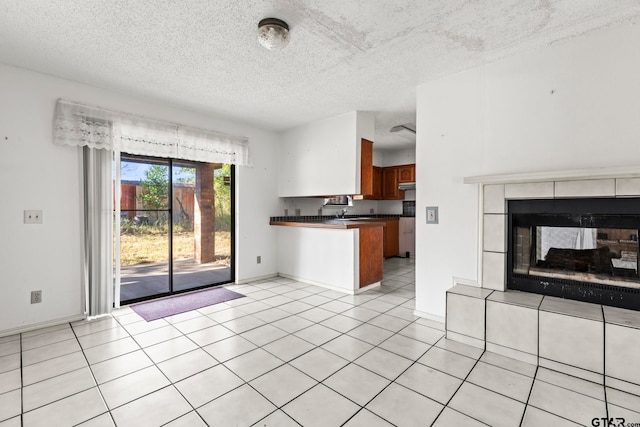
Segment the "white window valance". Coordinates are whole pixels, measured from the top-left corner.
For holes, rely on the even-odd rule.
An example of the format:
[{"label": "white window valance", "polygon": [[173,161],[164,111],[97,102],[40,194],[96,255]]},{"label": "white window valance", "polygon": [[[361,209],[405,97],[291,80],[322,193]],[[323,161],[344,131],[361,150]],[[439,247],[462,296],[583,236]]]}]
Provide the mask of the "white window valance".
[{"label": "white window valance", "polygon": [[132,154],[215,163],[224,163],[249,166],[248,138],[227,135],[217,132],[151,119],[144,117],[85,105],[61,99],[57,101],[54,115],[53,134],[54,143],[61,145],[84,146],[100,149],[115,150]]}]

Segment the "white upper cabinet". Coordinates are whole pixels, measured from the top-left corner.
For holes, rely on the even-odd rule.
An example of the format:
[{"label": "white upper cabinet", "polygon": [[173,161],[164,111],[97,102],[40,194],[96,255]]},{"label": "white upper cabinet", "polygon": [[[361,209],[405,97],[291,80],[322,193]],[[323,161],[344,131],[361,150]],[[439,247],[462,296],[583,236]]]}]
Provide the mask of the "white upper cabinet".
[{"label": "white upper cabinet", "polygon": [[373,114],[364,112],[355,111],[293,128],[283,132],[279,144],[278,197],[301,197],[333,195],[360,194],[360,160],[361,138],[373,140],[375,131]]}]

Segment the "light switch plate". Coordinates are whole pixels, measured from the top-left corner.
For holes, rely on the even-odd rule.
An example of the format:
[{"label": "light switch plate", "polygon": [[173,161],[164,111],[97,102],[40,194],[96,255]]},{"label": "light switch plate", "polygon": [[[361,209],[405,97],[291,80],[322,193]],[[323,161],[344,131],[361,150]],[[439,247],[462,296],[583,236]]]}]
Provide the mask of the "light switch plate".
[{"label": "light switch plate", "polygon": [[439,222],[438,206],[429,206],[427,207],[426,208],[426,223],[429,224],[438,224]]}]

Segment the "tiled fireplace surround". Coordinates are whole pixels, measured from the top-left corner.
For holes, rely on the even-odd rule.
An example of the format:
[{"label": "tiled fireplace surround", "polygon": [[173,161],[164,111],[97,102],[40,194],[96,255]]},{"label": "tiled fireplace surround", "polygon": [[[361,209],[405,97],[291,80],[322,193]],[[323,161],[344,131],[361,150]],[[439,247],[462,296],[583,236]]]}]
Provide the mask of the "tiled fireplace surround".
[{"label": "tiled fireplace surround", "polygon": [[640,312],[506,289],[505,274],[506,270],[507,230],[506,201],[513,199],[538,199],[604,197],[640,197],[640,177],[626,174],[621,177],[567,179],[566,175],[561,179],[550,177],[533,182],[525,180],[539,178],[541,174],[524,177],[516,175],[466,178],[464,182],[481,185],[483,200],[481,227],[482,243],[482,270],[480,287],[457,284],[447,292],[446,330],[448,338],[504,355],[635,394],[640,396]]}]

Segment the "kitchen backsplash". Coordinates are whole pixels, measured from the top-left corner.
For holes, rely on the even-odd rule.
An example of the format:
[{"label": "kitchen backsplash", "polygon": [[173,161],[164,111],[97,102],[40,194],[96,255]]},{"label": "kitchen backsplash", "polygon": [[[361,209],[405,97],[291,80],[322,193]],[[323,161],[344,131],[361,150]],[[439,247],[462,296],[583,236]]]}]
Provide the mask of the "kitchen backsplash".
[{"label": "kitchen backsplash", "polygon": [[[280,198],[280,215],[287,216],[333,216],[342,210],[342,207],[330,206],[332,207],[323,207],[324,198]],[[369,200],[353,200],[353,206],[347,206],[347,215],[364,215],[381,214],[402,215],[402,201],[390,200],[383,201]]]},{"label": "kitchen backsplash", "polygon": [[402,204],[402,212],[403,216],[410,216],[415,217],[415,200],[411,201],[403,201]]}]

